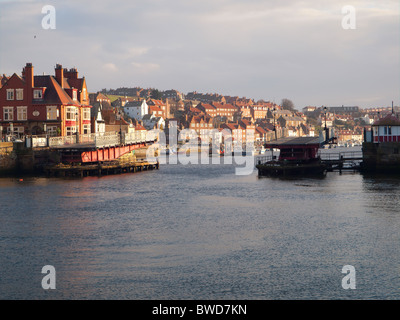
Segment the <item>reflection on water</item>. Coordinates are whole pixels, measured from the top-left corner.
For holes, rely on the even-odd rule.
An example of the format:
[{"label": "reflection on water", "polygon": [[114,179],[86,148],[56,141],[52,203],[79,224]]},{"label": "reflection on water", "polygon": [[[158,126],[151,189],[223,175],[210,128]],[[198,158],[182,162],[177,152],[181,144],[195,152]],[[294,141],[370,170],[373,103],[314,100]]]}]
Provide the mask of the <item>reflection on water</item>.
[{"label": "reflection on water", "polygon": [[[309,179],[283,180],[257,177],[257,172],[247,176],[235,176],[235,165],[161,165],[160,170],[123,175],[64,180],[39,178],[17,179],[0,179],[0,246],[2,253],[0,268],[0,298],[5,299],[372,299],[399,299],[399,256],[398,252],[400,217],[398,213],[400,179],[363,176],[357,173],[328,173],[325,179]],[[54,265],[57,271],[57,289],[49,293],[41,288],[41,267],[48,264]],[[341,286],[342,266],[352,264],[357,272],[357,290],[344,290]]]}]

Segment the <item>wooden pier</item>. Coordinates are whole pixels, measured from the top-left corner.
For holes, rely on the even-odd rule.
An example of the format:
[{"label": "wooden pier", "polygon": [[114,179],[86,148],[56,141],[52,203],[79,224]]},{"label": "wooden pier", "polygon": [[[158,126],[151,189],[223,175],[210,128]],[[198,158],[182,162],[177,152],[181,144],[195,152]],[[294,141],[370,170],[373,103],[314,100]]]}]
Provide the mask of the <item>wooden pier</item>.
[{"label": "wooden pier", "polygon": [[62,163],[52,166],[45,167],[44,170],[45,174],[49,177],[76,177],[99,176],[119,174],[126,173],[132,173],[151,170],[159,169],[159,162],[151,162],[143,160],[127,160],[129,161],[114,160],[116,161],[100,162],[93,164],[62,164]]}]

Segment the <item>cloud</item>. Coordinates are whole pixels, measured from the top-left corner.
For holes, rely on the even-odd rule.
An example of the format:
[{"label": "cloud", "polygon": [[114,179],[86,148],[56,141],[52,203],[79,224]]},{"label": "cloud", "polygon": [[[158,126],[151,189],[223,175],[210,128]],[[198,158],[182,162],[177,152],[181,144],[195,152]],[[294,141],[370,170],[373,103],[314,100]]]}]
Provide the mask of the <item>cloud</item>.
[{"label": "cloud", "polygon": [[131,65],[133,66],[133,70],[136,72],[145,73],[154,72],[154,71],[159,69],[160,67],[160,65],[155,63],[142,63],[132,62]]},{"label": "cloud", "polygon": [[37,70],[52,72],[55,63],[76,66],[86,77],[90,88],[97,89],[127,85],[143,86],[148,85],[162,89],[175,89],[185,92],[193,90],[252,97],[256,99],[279,100],[284,97],[291,98],[297,105],[320,104],[336,104],[345,100],[352,104],[369,99],[381,104],[386,100],[400,100],[398,89],[400,82],[398,73],[400,51],[399,4],[397,0],[391,1],[354,0],[350,3],[356,8],[357,30],[345,30],[341,27],[342,7],[351,4],[346,0],[263,1],[259,0],[194,0],[100,1],[88,0],[83,3],[76,0],[65,1],[53,0],[52,4],[57,10],[57,30],[41,29],[41,7],[49,3],[43,1],[15,2],[7,1],[0,13],[0,36],[7,45],[0,51],[0,72],[12,73],[20,70],[26,62],[33,62]]},{"label": "cloud", "polygon": [[117,66],[113,63],[107,63],[103,65],[103,67],[106,71],[113,72],[117,72],[118,70]]}]

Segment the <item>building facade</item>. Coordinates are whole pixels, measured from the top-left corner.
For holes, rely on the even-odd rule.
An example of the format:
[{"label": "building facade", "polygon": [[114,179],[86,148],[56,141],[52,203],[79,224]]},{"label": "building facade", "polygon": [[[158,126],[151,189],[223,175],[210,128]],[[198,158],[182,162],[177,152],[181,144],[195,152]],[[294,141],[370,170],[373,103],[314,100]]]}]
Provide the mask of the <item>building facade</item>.
[{"label": "building facade", "polygon": [[71,135],[77,132],[81,134],[87,134],[91,132],[91,116],[89,98],[85,77],[79,78],[78,73],[76,69],[63,69],[61,65],[57,64],[55,68],[55,76],[45,75],[35,76],[32,63],[27,63],[22,72],[22,77],[15,73],[8,79],[0,89],[0,124],[2,135],[12,135],[14,136],[47,134],[52,136],[61,135]]}]

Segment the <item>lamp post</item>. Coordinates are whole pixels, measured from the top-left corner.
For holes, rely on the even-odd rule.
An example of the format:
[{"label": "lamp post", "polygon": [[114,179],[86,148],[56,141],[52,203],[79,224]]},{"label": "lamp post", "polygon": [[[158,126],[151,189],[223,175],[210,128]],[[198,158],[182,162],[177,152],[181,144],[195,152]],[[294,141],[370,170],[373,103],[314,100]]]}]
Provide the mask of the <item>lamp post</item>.
[{"label": "lamp post", "polygon": [[10,136],[11,142],[13,140],[14,136],[14,129],[13,124],[14,123],[10,122],[10,127],[9,125],[10,129]]},{"label": "lamp post", "polygon": [[275,140],[277,140],[277,135],[276,126],[275,119],[276,111],[276,107],[274,106],[273,110],[273,114],[274,124],[273,128],[275,136]]},{"label": "lamp post", "polygon": [[323,107],[325,118],[325,141],[327,142],[329,139],[329,135],[327,127],[327,107],[325,106]]},{"label": "lamp post", "polygon": [[118,117],[120,124],[120,129],[119,133],[120,135],[120,143],[122,146],[122,114],[120,109],[118,112]]},{"label": "lamp post", "polygon": [[[381,127],[377,126],[378,134],[378,143],[380,143],[380,128]],[[377,112],[378,116],[378,122],[380,118],[380,112],[379,111]]]},{"label": "lamp post", "polygon": [[75,120],[76,124],[76,143],[79,143],[79,114],[77,111],[75,115],[76,116]]}]

